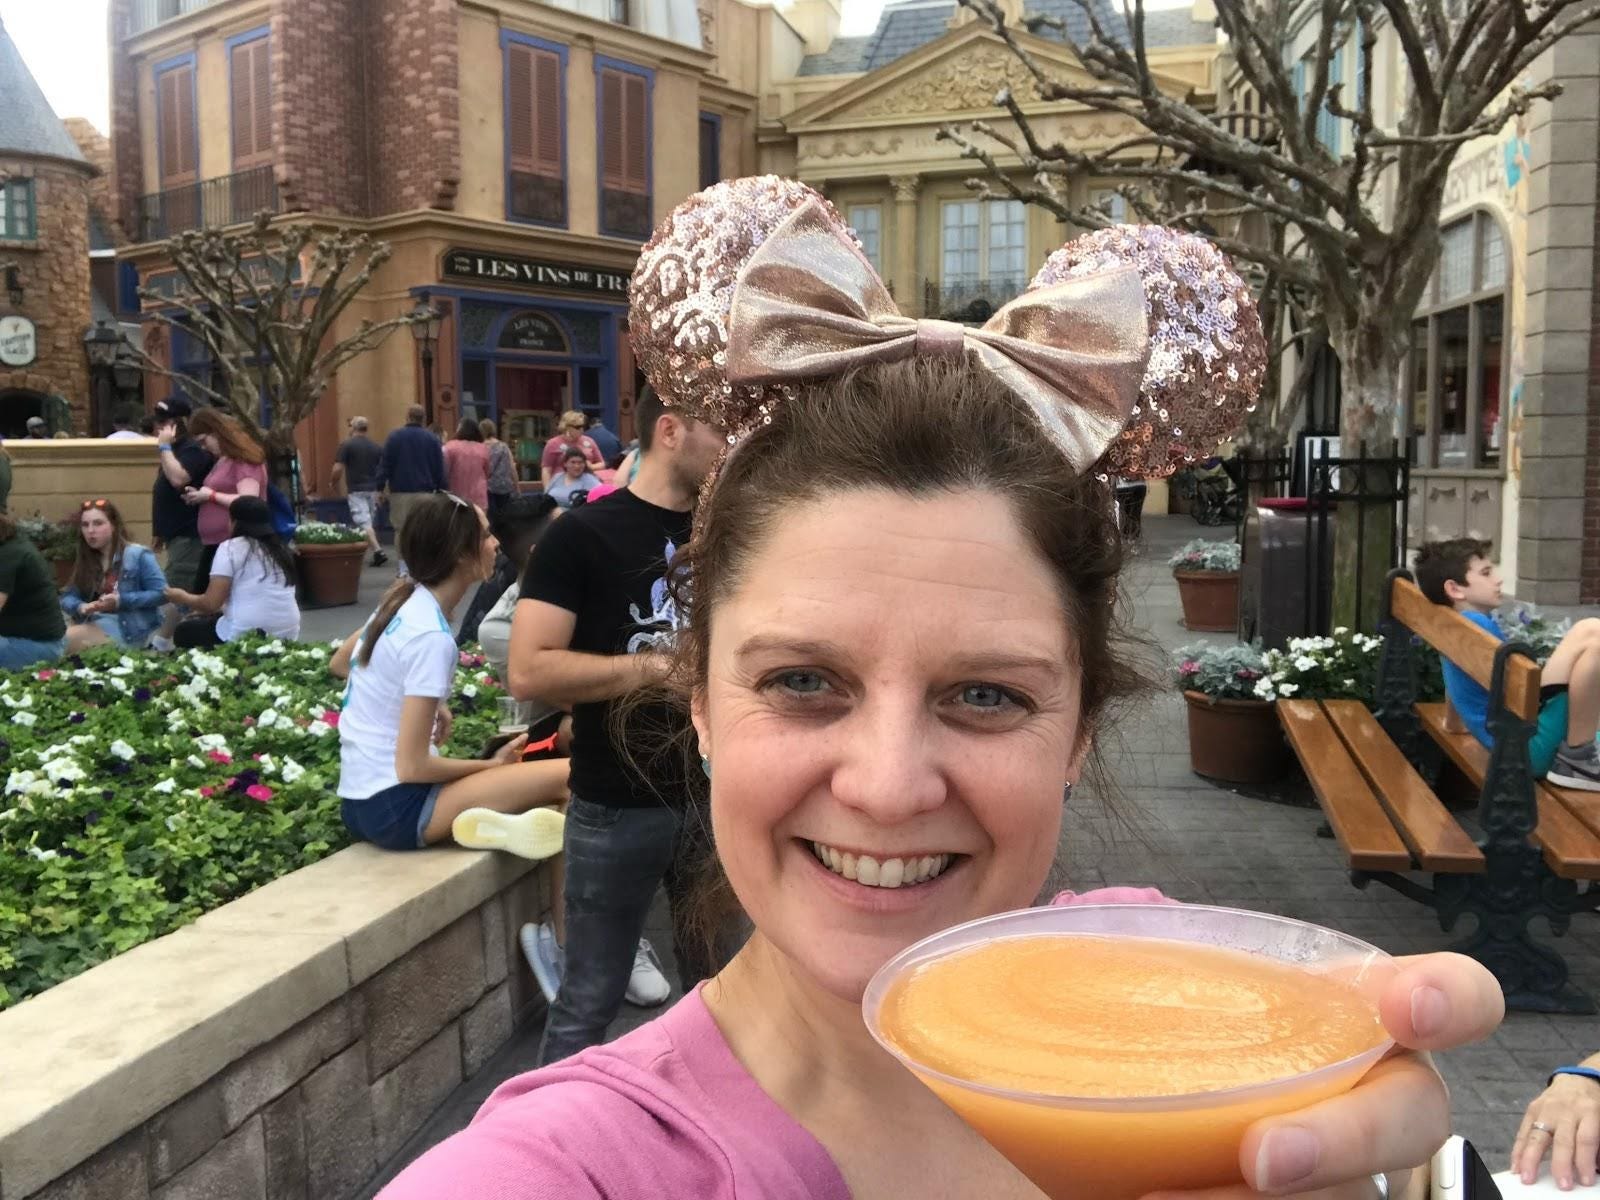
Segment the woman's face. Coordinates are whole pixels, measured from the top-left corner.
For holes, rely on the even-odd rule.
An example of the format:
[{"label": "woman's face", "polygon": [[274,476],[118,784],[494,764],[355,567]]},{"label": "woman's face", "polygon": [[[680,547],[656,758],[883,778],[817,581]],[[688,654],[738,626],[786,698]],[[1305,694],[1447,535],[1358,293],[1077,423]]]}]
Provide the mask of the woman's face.
[{"label": "woman's face", "polygon": [[499,546],[498,540],[492,533],[484,510],[474,506],[480,524],[481,536],[477,561],[478,578],[487,580],[493,573],[496,556]]},{"label": "woman's face", "polygon": [[103,550],[111,543],[113,535],[113,527],[105,512],[95,509],[90,509],[83,512],[80,519],[80,529],[85,543],[93,550]]},{"label": "woman's face", "polygon": [[1065,782],[1076,771],[1079,673],[1054,575],[1026,539],[1004,500],[977,491],[920,499],[869,489],[814,502],[787,516],[747,570],[742,586],[715,610],[709,650],[709,680],[693,705],[701,752],[711,759],[715,843],[736,893],[759,931],[827,991],[853,1002],[886,959],[924,936],[967,920],[1028,905],[1038,896],[1057,850]]},{"label": "woman's face", "polygon": [[563,429],[563,435],[566,441],[570,443],[577,444],[580,440],[583,434],[583,429],[579,426],[565,426]]},{"label": "woman's face", "polygon": [[197,439],[203,448],[214,457],[221,457],[221,445],[219,440],[214,434],[204,433],[199,435]]},{"label": "woman's face", "polygon": [[581,456],[573,455],[565,458],[563,463],[566,476],[570,479],[577,480],[583,475],[587,465],[586,459]]}]

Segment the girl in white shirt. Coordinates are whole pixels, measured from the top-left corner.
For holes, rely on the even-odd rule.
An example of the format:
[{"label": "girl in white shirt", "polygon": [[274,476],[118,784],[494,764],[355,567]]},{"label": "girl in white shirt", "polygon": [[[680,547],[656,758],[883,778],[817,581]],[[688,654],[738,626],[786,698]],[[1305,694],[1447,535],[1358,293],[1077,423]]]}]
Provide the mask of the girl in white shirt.
[{"label": "girl in white shirt", "polygon": [[201,596],[170,586],[164,590],[167,601],[192,609],[197,614],[180,622],[173,636],[178,648],[213,647],[255,631],[286,639],[298,638],[301,620],[296,597],[297,573],[293,551],[277,533],[266,501],[252,496],[240,496],[230,504],[231,536],[219,544],[210,567],[209,585]]},{"label": "girl in white shirt", "polygon": [[521,763],[526,735],[513,740],[488,761],[444,758],[435,747],[447,739],[452,718],[447,705],[459,657],[449,617],[467,591],[491,572],[498,545],[481,510],[450,493],[434,493],[412,508],[400,536],[400,552],[410,574],[393,585],[366,626],[339,648],[331,667],[337,675],[349,671],[340,725],[342,818],[354,836],[388,849],[415,849],[450,838],[472,848],[501,849],[534,859],[547,857],[561,849],[563,818],[552,806],[566,800],[568,764],[564,758]]}]

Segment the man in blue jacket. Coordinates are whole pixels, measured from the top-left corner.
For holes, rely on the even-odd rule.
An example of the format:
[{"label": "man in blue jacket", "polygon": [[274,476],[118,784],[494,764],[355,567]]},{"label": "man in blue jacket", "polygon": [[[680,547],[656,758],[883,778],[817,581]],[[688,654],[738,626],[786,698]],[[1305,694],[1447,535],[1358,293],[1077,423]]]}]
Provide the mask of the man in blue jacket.
[{"label": "man in blue jacket", "polygon": [[386,439],[375,483],[377,490],[387,495],[397,546],[400,532],[411,510],[421,497],[447,488],[442,447],[437,437],[424,427],[425,411],[421,405],[413,405],[407,410],[406,425],[393,431]]}]

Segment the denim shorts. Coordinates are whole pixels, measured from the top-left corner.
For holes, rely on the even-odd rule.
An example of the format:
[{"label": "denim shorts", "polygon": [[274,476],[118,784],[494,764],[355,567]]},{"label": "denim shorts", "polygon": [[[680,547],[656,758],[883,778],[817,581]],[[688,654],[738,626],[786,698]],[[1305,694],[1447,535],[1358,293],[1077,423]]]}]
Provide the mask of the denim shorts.
[{"label": "denim shorts", "polygon": [[420,849],[426,845],[423,834],[433,814],[442,785],[401,782],[363,799],[341,798],[341,817],[347,828],[357,838],[385,849],[398,850]]}]

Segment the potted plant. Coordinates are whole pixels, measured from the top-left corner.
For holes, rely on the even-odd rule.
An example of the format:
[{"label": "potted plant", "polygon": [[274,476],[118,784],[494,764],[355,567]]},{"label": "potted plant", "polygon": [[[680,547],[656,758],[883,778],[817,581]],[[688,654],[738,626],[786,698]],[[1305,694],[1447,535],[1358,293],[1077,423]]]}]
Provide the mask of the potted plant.
[{"label": "potted plant", "polygon": [[1371,707],[1375,704],[1377,677],[1384,638],[1337,627],[1331,636],[1314,636],[1289,639],[1284,649],[1267,651],[1263,657],[1264,675],[1255,686],[1255,695],[1262,700],[1273,701],[1279,698],[1330,700],[1357,700]]},{"label": "potted plant", "polygon": [[327,607],[354,604],[358,599],[362,569],[367,547],[364,532],[350,526],[319,522],[305,522],[297,527],[294,540],[301,576],[302,605],[309,607]]},{"label": "potted plant", "polygon": [[1235,630],[1237,623],[1240,564],[1240,547],[1236,542],[1195,539],[1186,544],[1168,560],[1179,588],[1185,626],[1190,630],[1202,632],[1221,632]]},{"label": "potted plant", "polygon": [[1201,775],[1224,782],[1253,784],[1275,781],[1291,770],[1292,758],[1278,723],[1272,701],[1259,695],[1259,684],[1268,676],[1263,654],[1257,647],[1238,643],[1220,647],[1197,644],[1182,648],[1176,652],[1174,678],[1186,701],[1192,770]]},{"label": "potted plant", "polygon": [[18,528],[40,551],[42,556],[52,564],[58,588],[65,588],[70,584],[76,558],[77,526],[73,520],[51,522],[37,513],[18,522]]}]

